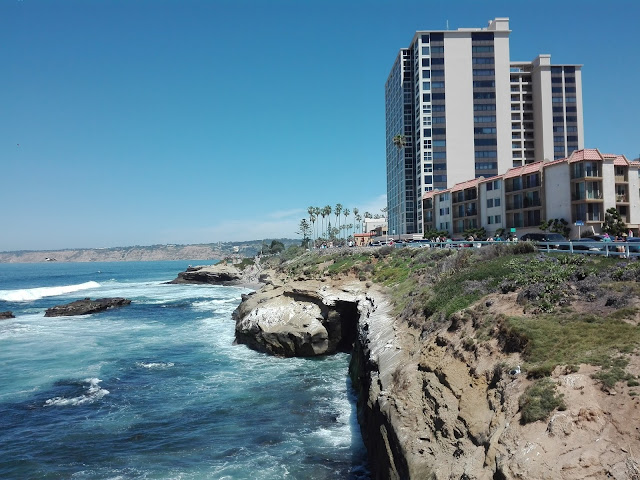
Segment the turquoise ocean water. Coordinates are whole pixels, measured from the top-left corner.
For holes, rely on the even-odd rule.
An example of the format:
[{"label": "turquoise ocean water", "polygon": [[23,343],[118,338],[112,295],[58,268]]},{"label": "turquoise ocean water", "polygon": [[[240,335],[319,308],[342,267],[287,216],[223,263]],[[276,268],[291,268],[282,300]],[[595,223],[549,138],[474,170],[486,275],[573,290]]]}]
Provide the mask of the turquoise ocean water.
[{"label": "turquoise ocean water", "polygon": [[[233,344],[234,325],[231,314],[247,290],[227,286],[164,285],[192,262],[160,262],[0,264],[0,311],[13,310],[16,319],[0,320],[0,479],[370,479],[347,373],[349,357],[346,353],[320,359],[278,359]],[[94,298],[120,296],[133,300],[129,306],[88,316],[44,318],[44,310],[49,307],[87,297]]]}]

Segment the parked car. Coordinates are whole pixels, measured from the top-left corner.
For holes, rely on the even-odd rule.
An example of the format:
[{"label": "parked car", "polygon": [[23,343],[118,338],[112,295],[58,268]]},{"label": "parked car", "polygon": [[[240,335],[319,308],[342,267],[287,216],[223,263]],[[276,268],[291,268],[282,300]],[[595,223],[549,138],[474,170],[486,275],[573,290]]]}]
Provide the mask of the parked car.
[{"label": "parked car", "polygon": [[626,241],[629,245],[628,245],[630,254],[631,253],[640,253],[640,237],[628,237],[627,236]]},{"label": "parked car", "polygon": [[605,242],[605,237],[601,235],[593,235],[595,236],[579,238],[581,239],[572,240],[573,250],[605,251],[603,246],[595,245],[595,242]]},{"label": "parked car", "polygon": [[[567,242],[566,238],[560,234],[556,233],[528,233],[521,236],[520,239],[522,241],[545,242]],[[548,245],[550,249],[561,249],[566,250],[570,249],[568,245],[561,245],[558,243]],[[546,249],[547,245],[541,245],[540,248]]]}]

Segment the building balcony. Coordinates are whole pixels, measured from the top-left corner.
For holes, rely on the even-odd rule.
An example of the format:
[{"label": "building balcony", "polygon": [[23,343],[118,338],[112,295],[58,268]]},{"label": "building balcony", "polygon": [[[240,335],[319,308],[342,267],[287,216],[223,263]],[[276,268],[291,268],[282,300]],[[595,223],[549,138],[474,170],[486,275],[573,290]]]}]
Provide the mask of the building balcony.
[{"label": "building balcony", "polygon": [[616,197],[616,203],[628,203],[629,201],[627,195],[623,194],[617,194]]},{"label": "building balcony", "polygon": [[580,194],[572,194],[572,201],[574,202],[594,200],[602,200],[603,198],[602,192],[597,191],[595,192],[584,192]]},{"label": "building balcony", "polygon": [[615,183],[628,183],[628,178],[625,176],[615,176]]}]

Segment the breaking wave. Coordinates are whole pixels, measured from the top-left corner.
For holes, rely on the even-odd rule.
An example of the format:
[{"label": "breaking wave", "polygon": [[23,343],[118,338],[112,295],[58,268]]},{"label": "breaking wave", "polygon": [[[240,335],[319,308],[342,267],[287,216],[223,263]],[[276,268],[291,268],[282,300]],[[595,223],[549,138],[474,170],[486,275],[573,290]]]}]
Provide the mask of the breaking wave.
[{"label": "breaking wave", "polygon": [[84,283],[72,285],[49,287],[40,287],[28,289],[10,290],[0,290],[0,300],[20,302],[37,300],[46,297],[55,296],[93,288],[100,287],[100,284],[94,281],[90,281]]},{"label": "breaking wave", "polygon": [[87,383],[83,388],[85,392],[81,395],[69,398],[65,397],[56,397],[45,401],[45,406],[67,406],[69,405],[74,406],[83,404],[93,402],[101,398],[110,393],[109,391],[100,387],[99,384],[101,380],[97,378],[88,378],[83,381]]}]

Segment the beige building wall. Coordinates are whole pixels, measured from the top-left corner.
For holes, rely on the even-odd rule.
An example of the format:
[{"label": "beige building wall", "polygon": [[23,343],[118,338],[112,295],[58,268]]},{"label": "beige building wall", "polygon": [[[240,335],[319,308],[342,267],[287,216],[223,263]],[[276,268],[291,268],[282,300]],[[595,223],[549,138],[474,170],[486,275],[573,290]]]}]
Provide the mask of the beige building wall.
[{"label": "beige building wall", "polygon": [[469,32],[447,32],[444,37],[445,53],[446,134],[447,156],[447,185],[451,186],[469,179],[470,173],[475,172],[474,144],[474,130],[473,91],[471,87],[473,83],[471,37]]}]

